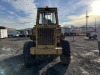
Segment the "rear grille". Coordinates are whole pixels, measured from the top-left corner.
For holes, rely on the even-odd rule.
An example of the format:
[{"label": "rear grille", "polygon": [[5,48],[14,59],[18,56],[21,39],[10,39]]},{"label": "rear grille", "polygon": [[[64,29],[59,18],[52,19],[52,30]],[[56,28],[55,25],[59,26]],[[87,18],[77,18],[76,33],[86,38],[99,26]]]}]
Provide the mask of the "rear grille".
[{"label": "rear grille", "polygon": [[38,28],[38,45],[53,45],[54,43],[54,29],[50,28]]}]

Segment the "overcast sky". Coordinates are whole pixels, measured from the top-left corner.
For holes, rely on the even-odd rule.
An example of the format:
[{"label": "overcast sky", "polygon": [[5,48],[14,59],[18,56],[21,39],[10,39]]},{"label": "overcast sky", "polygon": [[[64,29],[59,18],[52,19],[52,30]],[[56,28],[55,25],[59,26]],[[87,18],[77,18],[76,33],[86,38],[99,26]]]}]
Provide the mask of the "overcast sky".
[{"label": "overcast sky", "polygon": [[[100,1],[100,0],[0,0],[0,26],[4,26],[9,27],[20,29],[26,28],[30,28],[34,26],[35,25],[36,15],[36,11],[38,7],[43,7],[47,6],[52,7],[57,7],[58,9],[59,18],[59,22],[61,26],[67,26],[71,25],[80,26],[85,25],[85,16],[86,10],[88,11],[89,19],[89,25],[94,25],[95,17],[97,20],[97,24],[99,24],[100,22],[100,14],[94,13],[94,8],[97,8],[94,6],[98,4]],[[100,10],[100,3],[98,5],[98,6]],[[95,3],[96,1],[96,4],[93,3]]]}]

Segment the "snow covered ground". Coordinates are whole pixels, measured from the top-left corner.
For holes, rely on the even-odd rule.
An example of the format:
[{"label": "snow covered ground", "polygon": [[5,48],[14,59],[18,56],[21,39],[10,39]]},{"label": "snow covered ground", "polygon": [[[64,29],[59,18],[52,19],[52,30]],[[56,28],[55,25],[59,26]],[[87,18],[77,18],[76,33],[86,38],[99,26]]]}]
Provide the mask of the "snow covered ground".
[{"label": "snow covered ground", "polygon": [[22,53],[23,45],[26,41],[29,41],[29,38],[15,38],[1,39],[0,42],[0,75],[100,75],[100,56],[98,54],[99,52],[97,46],[97,40],[84,40],[84,36],[75,36],[73,42],[73,37],[66,37],[66,40],[69,40],[71,47],[71,63],[69,65],[65,66],[61,65],[60,62],[59,57],[53,61],[51,62],[42,62],[38,65],[35,65],[30,68],[27,68],[24,66]]}]

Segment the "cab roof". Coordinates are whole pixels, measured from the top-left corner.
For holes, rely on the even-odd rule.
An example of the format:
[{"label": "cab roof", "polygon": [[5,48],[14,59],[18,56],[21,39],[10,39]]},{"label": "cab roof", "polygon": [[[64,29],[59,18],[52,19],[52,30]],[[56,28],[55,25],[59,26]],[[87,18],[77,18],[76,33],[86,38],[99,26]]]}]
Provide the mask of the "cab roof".
[{"label": "cab roof", "polygon": [[56,11],[58,9],[56,8],[51,8],[47,7],[49,8],[38,8],[38,10],[50,10],[48,11],[52,10],[50,11]]}]

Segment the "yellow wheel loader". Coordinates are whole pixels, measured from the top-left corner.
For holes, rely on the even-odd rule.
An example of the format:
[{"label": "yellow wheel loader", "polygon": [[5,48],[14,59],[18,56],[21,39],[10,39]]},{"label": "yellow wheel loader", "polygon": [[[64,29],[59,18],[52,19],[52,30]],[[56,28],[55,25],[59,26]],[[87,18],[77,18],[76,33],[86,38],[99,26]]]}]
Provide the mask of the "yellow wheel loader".
[{"label": "yellow wheel loader", "polygon": [[70,46],[68,41],[64,40],[65,37],[64,36],[61,32],[61,28],[58,21],[58,15],[57,8],[52,8],[47,7],[43,8],[39,8],[37,9],[37,13],[36,26],[35,24],[32,30],[32,36],[30,37],[32,41],[27,42],[24,44],[23,51],[24,63],[27,67],[27,65],[31,65],[33,64],[33,60],[34,62],[37,58],[38,56],[38,58],[45,57],[60,56],[61,62],[61,64],[68,64],[70,61]]}]

